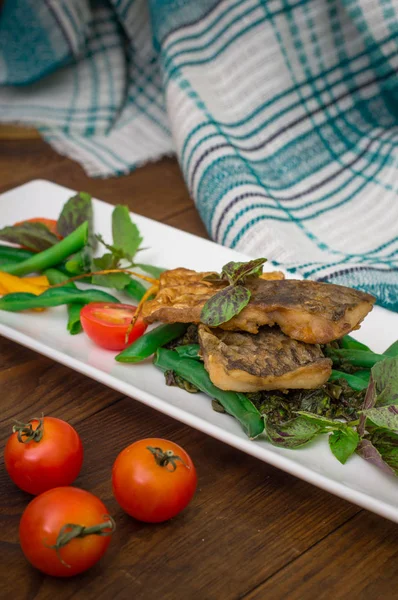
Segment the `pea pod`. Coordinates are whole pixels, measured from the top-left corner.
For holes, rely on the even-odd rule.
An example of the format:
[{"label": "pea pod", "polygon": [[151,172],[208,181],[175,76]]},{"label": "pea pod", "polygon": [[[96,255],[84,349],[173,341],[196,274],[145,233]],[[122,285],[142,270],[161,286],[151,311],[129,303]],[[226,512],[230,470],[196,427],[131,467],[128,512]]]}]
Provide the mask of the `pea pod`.
[{"label": "pea pod", "polygon": [[370,369],[378,362],[385,360],[386,356],[377,354],[370,351],[351,349],[337,349],[326,347],[324,351],[327,356],[332,359],[334,365],[338,365],[346,363],[356,367]]},{"label": "pea pod", "polygon": [[17,276],[21,276],[29,274],[33,272],[40,272],[54,266],[63,261],[72,254],[79,251],[87,242],[88,234],[88,223],[86,221],[74,231],[62,240],[51,247],[28,258],[17,264],[9,264],[3,265],[1,270]]},{"label": "pea pod", "polygon": [[358,341],[351,336],[350,335],[346,335],[342,338],[341,338],[339,342],[342,349],[354,349],[359,350],[370,351],[370,348],[364,344]]},{"label": "pea pod", "polygon": [[107,293],[99,290],[94,289],[82,290],[66,286],[48,289],[40,295],[36,295],[28,293],[14,293],[8,294],[0,298],[0,310],[3,310],[15,312],[29,309],[53,307],[62,305],[75,303],[86,304],[92,302],[98,302],[119,303],[119,300]]},{"label": "pea pod", "polygon": [[239,421],[247,435],[252,439],[260,435],[264,430],[264,421],[259,412],[249,399],[243,394],[236,393],[231,391],[224,391],[218,388],[212,383],[204,366],[200,361],[189,358],[181,358],[176,351],[159,348],[156,354],[154,364],[164,372],[170,370],[174,372],[188,381],[200,390],[219,402],[228,413]]},{"label": "pea pod", "polygon": [[353,390],[360,391],[366,389],[368,386],[368,382],[359,377],[336,370],[332,370],[331,377],[330,375],[329,381],[335,381],[339,379],[344,379]]},{"label": "pea pod", "polygon": [[397,357],[398,355],[398,340],[395,342],[386,349],[383,354],[388,357]]},{"label": "pea pod", "polygon": [[[75,335],[81,332],[82,328],[80,320],[80,312],[85,303],[74,303],[72,304],[68,304],[67,307],[68,316],[67,329],[71,335]],[[57,285],[64,282],[68,279],[68,275],[66,275],[62,272],[56,269],[51,268],[46,270],[45,273],[51,285]],[[67,287],[77,289],[76,285],[72,282],[69,282],[63,287]]]},{"label": "pea pod", "polygon": [[128,362],[135,363],[140,362],[154,354],[158,348],[175,339],[184,334],[188,327],[188,324],[176,323],[171,324],[163,324],[143,335],[115,357],[118,362]]}]

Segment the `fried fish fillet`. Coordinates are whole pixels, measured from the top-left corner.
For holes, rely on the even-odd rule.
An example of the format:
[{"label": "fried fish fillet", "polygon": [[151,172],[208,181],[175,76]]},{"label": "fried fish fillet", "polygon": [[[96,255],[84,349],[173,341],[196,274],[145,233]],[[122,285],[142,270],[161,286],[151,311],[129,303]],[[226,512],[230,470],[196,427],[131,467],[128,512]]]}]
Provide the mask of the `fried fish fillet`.
[{"label": "fried fish fillet", "polygon": [[[285,334],[294,339],[312,344],[329,342],[339,338],[357,328],[372,308],[375,298],[369,294],[346,287],[337,285],[312,281],[253,278],[244,284],[251,290],[251,301],[238,315],[221,325],[222,329],[257,333],[260,326],[277,324]],[[163,273],[160,278],[159,290],[155,298],[144,305],[142,315],[149,324],[156,321],[199,323],[202,309],[206,301],[225,286],[224,282],[203,281],[210,273],[201,273],[182,268],[178,268]]]},{"label": "fried fish fillet", "polygon": [[319,346],[302,343],[288,337],[276,327],[262,327],[257,334],[210,329],[200,324],[199,329],[199,339],[205,366],[214,385],[221,389],[242,392],[254,392],[262,390],[315,389],[327,381],[331,373],[332,361],[324,357]]}]

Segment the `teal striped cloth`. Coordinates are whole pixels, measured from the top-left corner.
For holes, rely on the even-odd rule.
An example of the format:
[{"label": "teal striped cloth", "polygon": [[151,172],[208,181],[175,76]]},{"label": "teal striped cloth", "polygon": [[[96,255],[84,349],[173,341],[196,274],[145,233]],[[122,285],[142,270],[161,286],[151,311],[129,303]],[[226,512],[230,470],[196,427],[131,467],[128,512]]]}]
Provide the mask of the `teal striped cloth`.
[{"label": "teal striped cloth", "polygon": [[177,152],[186,183],[212,239],[253,256],[265,255],[276,264],[309,278],[354,286],[375,294],[382,306],[398,311],[398,5],[395,0],[136,0],[5,0],[0,18],[0,121],[34,124],[55,149],[81,163],[89,175],[101,177],[123,175],[144,162]]}]

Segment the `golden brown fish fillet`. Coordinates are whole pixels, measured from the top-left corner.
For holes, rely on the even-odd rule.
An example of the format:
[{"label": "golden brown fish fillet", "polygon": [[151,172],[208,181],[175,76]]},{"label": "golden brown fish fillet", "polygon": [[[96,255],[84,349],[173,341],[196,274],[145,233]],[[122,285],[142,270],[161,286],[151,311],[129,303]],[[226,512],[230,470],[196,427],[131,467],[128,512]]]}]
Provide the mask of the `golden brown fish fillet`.
[{"label": "golden brown fish fillet", "polygon": [[[260,278],[253,278],[245,284],[252,292],[249,304],[236,316],[229,321],[221,325],[222,329],[247,331],[255,334],[262,325],[279,325],[283,332],[294,339],[309,343],[326,343],[339,338],[357,328],[372,308],[375,298],[369,294],[342,286],[305,280],[267,280]],[[205,303],[210,297],[223,288],[225,284],[202,280],[210,273],[200,273],[182,268],[163,272],[160,278],[160,287],[155,299],[146,303],[143,309],[143,316],[147,322],[185,322],[200,323],[200,314]]]},{"label": "golden brown fish fillet", "polygon": [[205,366],[214,385],[221,389],[242,392],[254,392],[262,390],[315,389],[327,381],[331,373],[332,361],[324,357],[319,346],[302,343],[288,337],[277,328],[262,327],[257,334],[225,331],[221,329],[210,329],[200,324],[199,329],[199,339]]}]

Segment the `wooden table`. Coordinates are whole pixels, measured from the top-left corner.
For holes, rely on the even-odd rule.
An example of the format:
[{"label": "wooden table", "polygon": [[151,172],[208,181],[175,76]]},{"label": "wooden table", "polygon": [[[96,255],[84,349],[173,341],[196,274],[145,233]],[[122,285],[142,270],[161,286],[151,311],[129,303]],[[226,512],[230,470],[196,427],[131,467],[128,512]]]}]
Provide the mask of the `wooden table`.
[{"label": "wooden table", "polygon": [[[205,600],[236,599],[355,599],[398,598],[398,561],[397,526],[233,449],[25,348],[0,338],[0,379],[1,391],[0,435],[2,447],[10,432],[13,418],[28,418],[42,412],[68,420],[80,432],[85,448],[85,463],[76,484],[91,491],[102,499],[116,519],[117,529],[108,552],[102,561],[87,573],[70,580],[58,580],[42,575],[27,564],[18,545],[18,526],[20,515],[31,498],[17,489],[9,479],[1,456],[0,479],[0,598],[35,600],[76,598],[87,600],[151,599]],[[74,162],[56,154],[39,139],[0,141],[0,192],[32,179],[43,178],[80,190],[85,190],[108,202],[127,204],[133,211],[204,237],[206,233],[185,187],[176,160],[166,159],[139,169],[128,177],[104,180],[90,180]],[[136,522],[121,511],[112,497],[110,478],[111,466],[119,451],[134,440],[152,435],[171,439],[188,449],[197,467],[199,480],[197,494],[187,510],[170,522],[155,527]]]}]

